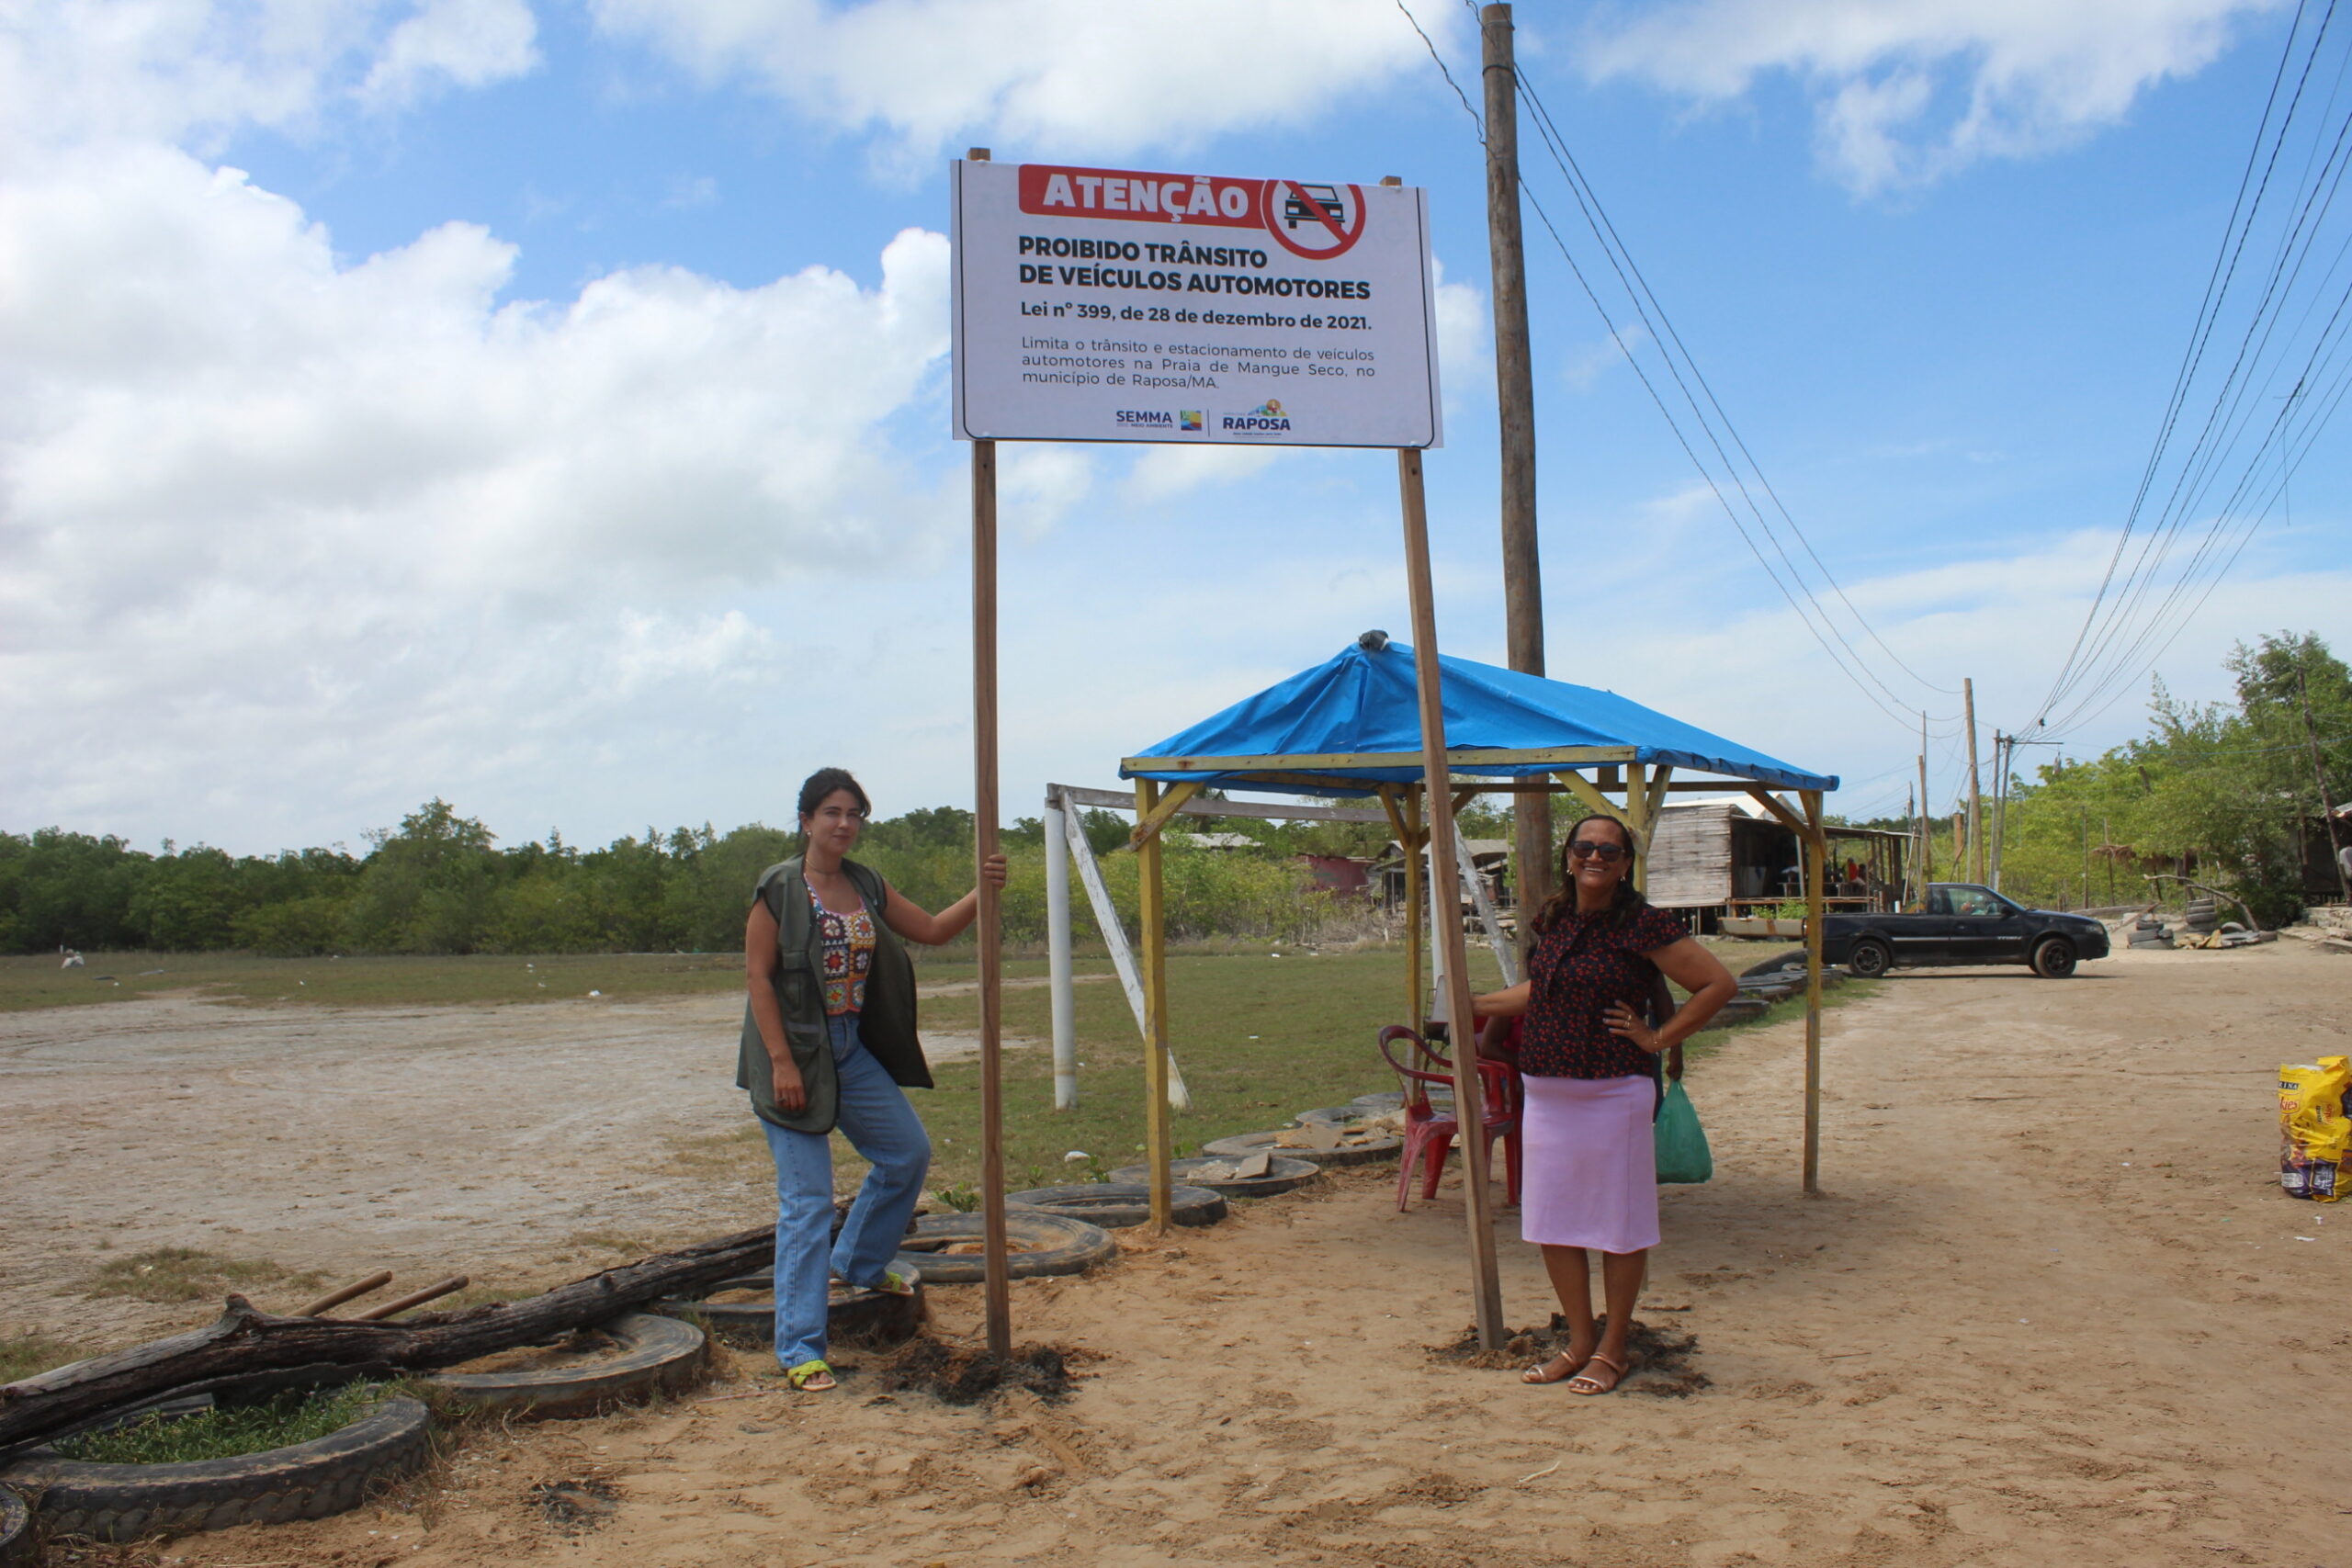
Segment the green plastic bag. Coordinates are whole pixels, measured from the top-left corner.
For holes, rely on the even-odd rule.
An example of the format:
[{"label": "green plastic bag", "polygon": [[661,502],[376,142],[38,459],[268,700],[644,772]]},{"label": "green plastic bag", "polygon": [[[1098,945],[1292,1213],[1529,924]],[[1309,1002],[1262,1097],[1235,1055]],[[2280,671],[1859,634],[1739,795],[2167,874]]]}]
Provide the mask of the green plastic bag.
[{"label": "green plastic bag", "polygon": [[1657,1179],[1659,1184],[1699,1184],[1710,1180],[1713,1174],[1712,1154],[1700,1120],[1679,1079],[1669,1082],[1654,1125]]}]

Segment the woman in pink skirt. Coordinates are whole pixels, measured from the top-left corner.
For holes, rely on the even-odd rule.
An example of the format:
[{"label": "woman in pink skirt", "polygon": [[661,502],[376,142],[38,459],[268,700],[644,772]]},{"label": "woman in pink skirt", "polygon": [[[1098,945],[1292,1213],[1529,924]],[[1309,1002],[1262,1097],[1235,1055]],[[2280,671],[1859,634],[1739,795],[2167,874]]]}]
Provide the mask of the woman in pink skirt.
[{"label": "woman in pink skirt", "polygon": [[[1645,1272],[1647,1250],[1660,1240],[1652,1123],[1661,1093],[1658,1055],[1699,1029],[1737,991],[1735,978],[1674,918],[1651,907],[1631,882],[1636,841],[1631,829],[1611,818],[1593,815],[1577,823],[1562,849],[1560,886],[1539,914],[1526,982],[1476,999],[1480,1017],[1521,1019],[1516,1057],[1524,1086],[1522,1238],[1539,1246],[1571,1331],[1568,1349],[1523,1374],[1529,1383],[1567,1382],[1572,1393],[1596,1395],[1611,1392],[1629,1371],[1628,1331]],[[1680,1009],[1654,1027],[1644,1021],[1660,971],[1691,993]],[[1606,1328],[1594,1321],[1587,1250],[1600,1251]]]}]

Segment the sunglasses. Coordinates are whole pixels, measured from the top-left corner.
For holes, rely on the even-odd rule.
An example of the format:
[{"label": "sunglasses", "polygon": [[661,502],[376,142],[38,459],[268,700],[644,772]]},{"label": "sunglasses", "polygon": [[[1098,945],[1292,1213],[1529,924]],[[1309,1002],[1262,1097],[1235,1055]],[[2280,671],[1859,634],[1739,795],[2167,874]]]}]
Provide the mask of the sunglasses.
[{"label": "sunglasses", "polygon": [[1566,855],[1572,859],[1598,858],[1605,863],[1614,863],[1623,858],[1627,852],[1623,845],[1589,841],[1573,841],[1566,846]]}]

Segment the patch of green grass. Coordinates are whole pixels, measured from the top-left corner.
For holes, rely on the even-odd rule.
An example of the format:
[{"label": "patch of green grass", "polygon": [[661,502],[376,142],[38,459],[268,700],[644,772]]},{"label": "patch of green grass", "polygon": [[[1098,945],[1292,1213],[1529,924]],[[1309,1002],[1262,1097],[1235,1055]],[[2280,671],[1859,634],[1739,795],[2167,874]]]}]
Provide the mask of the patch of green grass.
[{"label": "patch of green grass", "polygon": [[[1263,944],[1251,954],[1172,954],[1168,979],[1171,1048],[1194,1105],[1170,1118],[1179,1156],[1216,1138],[1275,1127],[1300,1111],[1397,1087],[1374,1043],[1381,1027],[1407,1020],[1406,964],[1402,948],[1312,955],[1286,949],[1277,960]],[[1087,1179],[1094,1168],[1139,1163],[1144,1137],[1143,1052],[1123,991],[1113,984],[1075,987],[1080,1103],[1069,1112],[1054,1111],[1051,1053],[1041,1048],[1008,1052],[1002,1060],[1007,1182],[1015,1190]],[[965,1060],[934,1068],[938,1089],[912,1096],[935,1145],[930,1188],[977,1186],[979,1175],[978,1063]],[[1049,991],[1042,987],[1004,993],[1004,1028],[1009,1035],[1050,1038]],[[1803,996],[1776,1004],[1759,1019],[1700,1035],[1687,1053],[1694,1062],[1732,1045],[1741,1035],[1804,1014]],[[922,1014],[926,1030],[972,1032],[978,1026],[976,997],[927,998]],[[1483,992],[1501,983],[1492,953],[1478,945],[1469,954],[1473,987]],[[1703,943],[1736,970],[1759,956],[1750,945],[1708,940]],[[844,1142],[836,1140],[837,1187],[848,1190],[864,1168]],[[1849,981],[1825,993],[1825,1008],[1843,1005],[1871,992],[1871,985]],[[1071,1150],[1093,1156],[1082,1165],[1065,1161]]]},{"label": "patch of green grass", "polygon": [[83,1287],[83,1293],[95,1297],[121,1296],[152,1303],[179,1303],[221,1296],[232,1291],[247,1294],[254,1287],[283,1287],[289,1292],[311,1292],[325,1281],[322,1274],[289,1269],[273,1260],[232,1258],[199,1249],[164,1247],[141,1252],[103,1264]]},{"label": "patch of green grass", "polygon": [[82,1434],[58,1441],[56,1448],[67,1458],[96,1464],[165,1464],[229,1458],[294,1445],[324,1437],[350,1424],[382,1392],[379,1384],[358,1383],[330,1390],[293,1391],[260,1404],[214,1409],[179,1417],[153,1413],[109,1430]]},{"label": "patch of green grass", "polygon": [[0,1385],[84,1359],[89,1352],[64,1341],[38,1333],[14,1337],[0,1337]]}]

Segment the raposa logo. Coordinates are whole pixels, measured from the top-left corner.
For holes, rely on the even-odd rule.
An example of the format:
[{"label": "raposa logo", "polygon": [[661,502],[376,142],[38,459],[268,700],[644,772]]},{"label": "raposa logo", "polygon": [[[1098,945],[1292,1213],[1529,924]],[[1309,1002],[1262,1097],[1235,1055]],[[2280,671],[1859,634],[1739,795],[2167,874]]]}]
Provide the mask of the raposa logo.
[{"label": "raposa logo", "polygon": [[1230,413],[1220,416],[1220,427],[1224,432],[1243,433],[1287,433],[1293,430],[1292,422],[1282,402],[1275,399],[1270,399],[1257,408],[1246,413]]},{"label": "raposa logo", "polygon": [[1165,411],[1118,410],[1115,414],[1115,421],[1118,424],[1131,426],[1172,427],[1175,422],[1173,416]]}]

